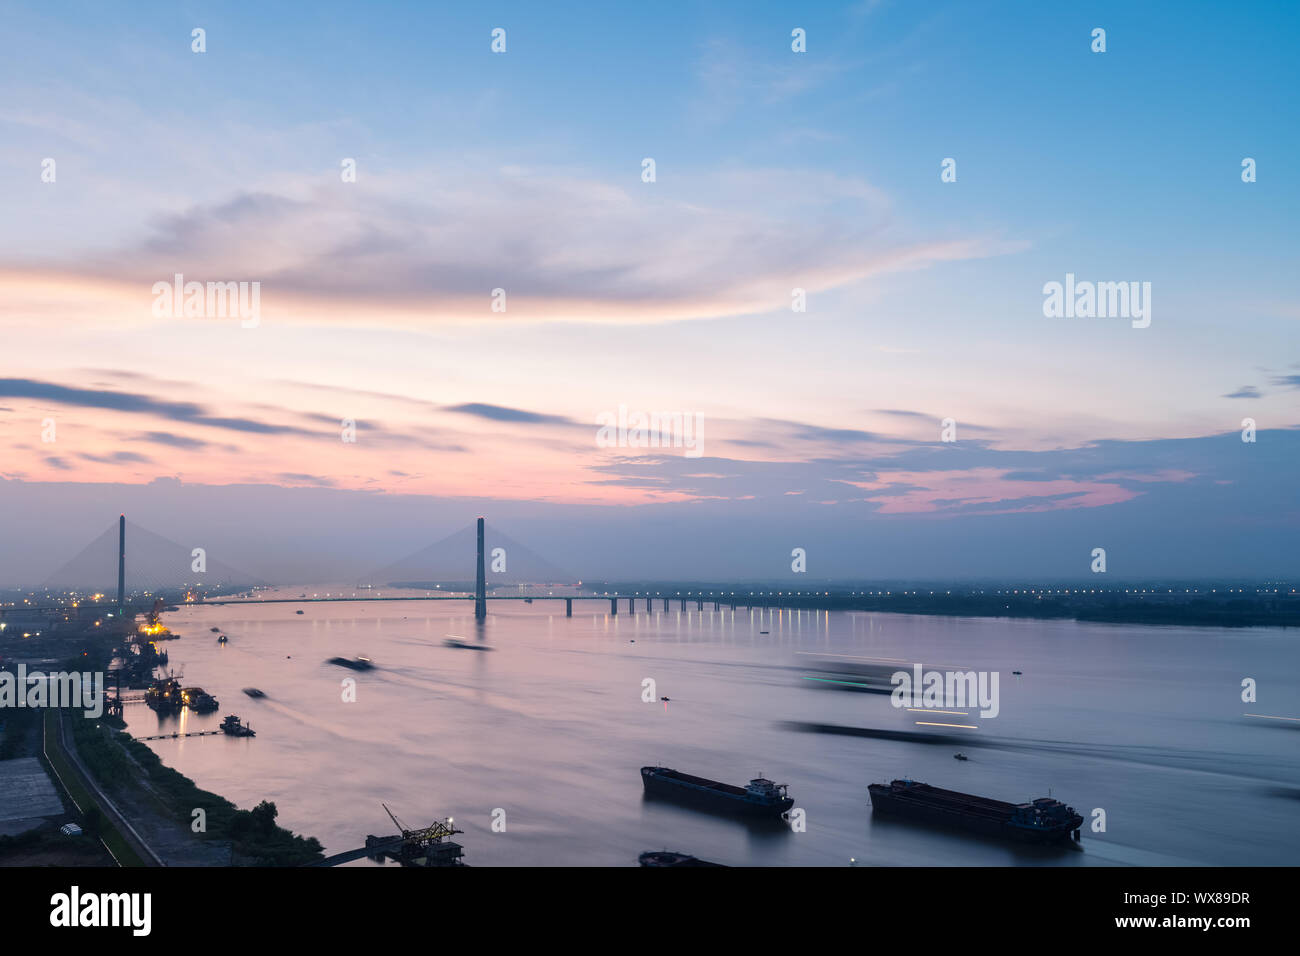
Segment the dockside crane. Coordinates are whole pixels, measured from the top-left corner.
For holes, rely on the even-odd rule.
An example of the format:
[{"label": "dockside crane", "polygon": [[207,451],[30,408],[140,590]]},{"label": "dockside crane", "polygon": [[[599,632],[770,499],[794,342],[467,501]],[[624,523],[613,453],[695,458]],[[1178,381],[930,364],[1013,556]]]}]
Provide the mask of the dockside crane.
[{"label": "dockside crane", "polygon": [[442,839],[464,832],[454,827],[452,818],[448,818],[445,822],[436,822],[427,828],[411,829],[401,822],[385,804],[381,804],[390,818],[398,828],[403,841],[402,854],[405,858],[418,855],[430,856],[438,852],[435,848],[442,844]]}]

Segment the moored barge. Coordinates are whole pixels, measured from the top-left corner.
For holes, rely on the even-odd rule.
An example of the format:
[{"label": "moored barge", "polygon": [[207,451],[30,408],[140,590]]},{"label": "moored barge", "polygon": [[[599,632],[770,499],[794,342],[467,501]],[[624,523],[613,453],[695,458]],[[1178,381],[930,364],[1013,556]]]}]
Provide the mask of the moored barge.
[{"label": "moored barge", "polygon": [[905,779],[896,779],[887,784],[871,784],[868,789],[873,810],[932,824],[945,825],[1022,842],[1044,844],[1067,842],[1071,836],[1077,841],[1083,817],[1072,808],[1050,797],[1037,798],[1027,803],[1016,804],[952,791]]},{"label": "moored barge", "polygon": [[669,768],[648,766],[640,768],[645,793],[702,806],[715,811],[751,817],[780,818],[793,807],[793,800],[787,795],[787,784],[777,784],[763,777],[753,779],[743,788],[686,774]]}]

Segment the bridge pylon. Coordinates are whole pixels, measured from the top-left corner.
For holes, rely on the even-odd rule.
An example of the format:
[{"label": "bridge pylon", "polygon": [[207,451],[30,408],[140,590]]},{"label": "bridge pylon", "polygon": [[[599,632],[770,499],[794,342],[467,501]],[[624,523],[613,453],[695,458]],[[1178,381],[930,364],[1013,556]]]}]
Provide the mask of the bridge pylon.
[{"label": "bridge pylon", "polygon": [[481,515],[477,520],[477,566],[475,606],[475,620],[484,620],[486,616],[486,591],[484,543],[485,539],[485,520]]}]

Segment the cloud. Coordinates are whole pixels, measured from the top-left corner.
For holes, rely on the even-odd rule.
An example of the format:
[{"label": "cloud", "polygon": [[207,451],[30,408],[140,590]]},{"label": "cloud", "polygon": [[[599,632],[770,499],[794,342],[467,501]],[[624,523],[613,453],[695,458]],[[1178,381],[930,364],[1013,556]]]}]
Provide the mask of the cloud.
[{"label": "cloud", "polygon": [[465,403],[459,405],[447,406],[445,410],[474,416],[495,421],[516,423],[572,425],[576,423],[562,416],[544,414],[483,403]]},{"label": "cloud", "polygon": [[182,449],[193,450],[209,447],[212,443],[199,439],[157,431],[149,431],[137,436],[126,439],[133,441],[144,441]]},{"label": "cloud", "polygon": [[24,398],[63,405],[159,416],[203,426],[247,433],[283,435],[287,434],[310,435],[315,433],[291,426],[277,425],[246,418],[209,416],[205,408],[197,403],[165,400],[138,393],[81,389],[28,379],[0,379],[0,395],[16,398]]},{"label": "cloud", "polygon": [[306,484],[324,487],[333,487],[335,483],[332,479],[325,478],[318,476],[303,473],[289,472],[283,472],[276,475],[279,480],[288,484]]},{"label": "cloud", "polygon": [[153,460],[146,456],[134,452],[118,451],[105,456],[96,455],[84,452],[78,453],[78,457],[90,461],[103,464],[130,463],[152,463]]},{"label": "cloud", "polygon": [[[767,498],[769,507],[778,508],[777,499],[791,500],[791,489],[806,490],[808,500],[842,500],[846,484],[862,493],[851,501],[883,515],[922,514],[940,517],[973,514],[1021,514],[1103,507],[1166,494],[1175,487],[1189,488],[1194,495],[1219,482],[1247,479],[1258,462],[1223,454],[1223,443],[1237,436],[1233,434],[1144,441],[1099,441],[1077,448],[1033,451],[995,448],[981,442],[899,444],[872,449],[871,455],[795,461],[749,461],[725,458],[688,459],[668,456],[622,457],[596,466],[604,481],[642,490],[661,501],[685,498]],[[1294,452],[1300,430],[1270,430],[1270,453],[1282,461]],[[859,447],[850,439],[844,449],[857,452]],[[833,442],[839,430],[829,429]]]},{"label": "cloud", "polygon": [[[908,235],[893,222],[885,196],[862,180],[822,173],[730,168],[710,172],[661,170],[659,183],[627,186],[545,170],[507,168],[487,171],[441,170],[431,175],[397,175],[363,186],[321,182],[288,192],[252,191],[155,219],[147,237],[118,249],[81,257],[75,265],[12,263],[6,277],[14,292],[7,309],[11,315],[54,314],[96,317],[85,301],[93,294],[100,317],[110,297],[139,320],[150,321],[151,286],[181,273],[187,281],[259,281],[263,321],[331,321],[374,324],[426,327],[430,321],[577,321],[597,323],[669,321],[760,313],[789,307],[792,287],[812,292],[853,284],[874,276],[1018,251],[1024,244],[986,236],[927,238]],[[493,289],[505,289],[506,312],[491,312]]]}]

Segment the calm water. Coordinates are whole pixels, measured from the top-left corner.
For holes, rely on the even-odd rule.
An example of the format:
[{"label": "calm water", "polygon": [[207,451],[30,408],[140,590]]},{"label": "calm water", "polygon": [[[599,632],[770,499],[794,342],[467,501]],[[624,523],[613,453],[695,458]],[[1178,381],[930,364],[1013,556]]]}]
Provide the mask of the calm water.
[{"label": "calm water", "polygon": [[[165,620],[183,639],[166,644],[173,668],[220,699],[220,712],[161,720],[142,705],[126,708],[131,734],[214,728],[225,713],[237,713],[258,732],[254,740],[208,737],[150,742],[164,762],[245,808],[264,798],[276,802],[282,824],[319,838],[330,853],[361,846],[367,833],[392,833],[382,801],[410,827],[453,815],[471,865],[633,865],[642,850],[670,848],[731,865],[961,864],[1140,865],[1185,864],[1293,865],[1300,856],[1300,722],[1251,720],[1242,713],[1300,716],[1300,634],[1264,629],[1234,631],[846,613],[669,610],[608,617],[606,604],[580,602],[567,620],[561,604],[495,604],[482,632],[491,653],[443,647],[448,635],[477,640],[470,603],[405,603],[280,606],[183,608]],[[936,718],[978,724],[958,746],[808,732],[794,722],[914,732],[923,716],[893,709],[887,696],[839,691],[805,679],[820,654],[1001,672],[1001,714],[994,719]],[[1085,832],[1081,850],[1024,850],[871,817],[866,786],[900,776],[1015,802],[1051,793],[1085,814],[1105,808],[1106,833]],[[807,816],[807,832],[758,828],[643,798],[638,769],[655,762],[740,785],[760,772],[785,784]],[[357,673],[324,663],[328,657],[371,656],[378,669]],[[1258,680],[1259,703],[1240,703],[1243,677]],[[644,677],[672,702],[642,703]],[[357,679],[357,702],[342,702],[341,680]],[[506,810],[506,833],[491,831],[493,809]],[[260,687],[268,698],[253,701],[240,690]],[[230,635],[229,645],[217,645],[213,625]]]}]

